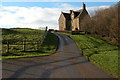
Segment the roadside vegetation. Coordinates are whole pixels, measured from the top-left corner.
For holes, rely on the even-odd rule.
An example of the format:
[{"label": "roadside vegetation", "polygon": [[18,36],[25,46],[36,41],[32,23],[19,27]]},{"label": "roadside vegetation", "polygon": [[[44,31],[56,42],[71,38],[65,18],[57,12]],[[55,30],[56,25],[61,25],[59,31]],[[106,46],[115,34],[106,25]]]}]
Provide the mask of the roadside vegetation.
[{"label": "roadside vegetation", "polygon": [[120,76],[118,68],[118,56],[119,58],[118,51],[118,46],[115,45],[99,38],[97,38],[87,35],[73,35],[65,33],[64,34],[72,38],[76,43],[81,52],[81,54],[87,58],[87,59],[96,64],[100,66],[109,72],[113,75],[117,77],[118,76]]},{"label": "roadside vegetation", "polygon": [[120,28],[118,24],[119,23],[119,19],[117,18],[119,18],[120,2],[117,3],[117,4],[103,10],[100,10],[96,11],[95,15],[92,15],[91,19],[87,19],[85,18],[83,19],[81,24],[80,27],[81,25],[81,30],[86,32],[93,36],[96,36],[108,41],[118,45],[120,45],[119,39],[120,35],[119,37],[120,31],[119,32]]},{"label": "roadside vegetation", "polygon": [[[57,36],[49,32],[47,32],[47,34],[42,44],[41,43],[45,31],[43,30],[32,29],[26,28],[13,28],[9,29],[2,29],[2,38],[3,36],[2,45],[2,59],[16,58],[25,57],[41,56],[50,55],[54,53],[56,51],[58,43],[58,39]],[[8,47],[8,41],[9,43],[9,52],[7,51]],[[23,42],[24,40],[24,44]]]}]

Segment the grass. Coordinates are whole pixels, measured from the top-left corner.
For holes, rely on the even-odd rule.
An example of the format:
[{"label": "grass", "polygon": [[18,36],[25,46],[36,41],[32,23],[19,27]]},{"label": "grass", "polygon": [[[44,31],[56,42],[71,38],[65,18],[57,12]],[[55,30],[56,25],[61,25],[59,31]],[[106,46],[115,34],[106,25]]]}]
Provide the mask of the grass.
[{"label": "grass", "polygon": [[[58,39],[57,36],[49,32],[47,34],[41,46],[38,47],[39,43],[40,44],[39,42],[42,38],[43,33],[44,35],[44,31],[40,30],[31,29],[25,28],[14,28],[12,29],[3,29],[3,38],[2,43],[3,41],[2,48],[2,59],[6,59],[17,58],[26,57],[41,56],[50,55],[54,53],[56,51],[58,43]],[[22,41],[25,36],[26,38],[26,51],[23,51],[23,48]],[[10,46],[9,53],[6,52],[7,47],[6,42],[7,40],[10,41]],[[12,35],[14,36],[9,36]],[[17,36],[19,37],[16,37]]]},{"label": "grass", "polygon": [[70,36],[76,43],[80,50],[81,51],[82,51],[84,56],[87,58],[89,58],[90,61],[100,66],[112,74],[118,77],[120,77],[120,74],[118,74],[119,72],[118,68],[120,68],[120,66],[118,66],[118,56],[119,58],[118,53],[118,46],[115,45],[111,43],[109,43],[105,41],[104,40],[89,36],[90,35],[72,35],[64,33],[66,35]]},{"label": "grass", "polygon": [[48,33],[44,41],[39,50],[42,52],[46,53],[47,52],[51,53],[55,52],[58,46],[59,40],[57,36],[52,33],[48,32]]},{"label": "grass", "polygon": [[30,41],[28,42],[34,41],[34,42],[38,41],[43,37],[41,36],[45,33],[44,32],[43,30],[32,29],[26,28],[15,28],[7,29],[3,28],[2,31],[2,36],[3,40],[2,43],[5,44],[6,44],[8,40],[10,44],[22,44],[22,41],[25,40]]}]

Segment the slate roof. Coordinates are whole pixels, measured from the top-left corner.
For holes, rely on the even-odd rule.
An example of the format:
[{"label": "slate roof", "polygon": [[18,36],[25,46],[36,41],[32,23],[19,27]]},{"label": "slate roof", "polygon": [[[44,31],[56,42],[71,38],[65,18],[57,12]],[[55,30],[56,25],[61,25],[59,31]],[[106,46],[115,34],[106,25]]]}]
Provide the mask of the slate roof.
[{"label": "slate roof", "polygon": [[69,13],[63,13],[64,17],[68,20],[71,20],[71,17]]},{"label": "slate roof", "polygon": [[73,11],[74,13],[74,18],[76,18],[80,13],[81,12],[77,12]]},{"label": "slate roof", "polygon": [[[74,18],[78,17],[82,12],[83,9],[79,9],[81,10],[73,11],[74,15]],[[71,16],[70,13],[64,13],[62,12],[64,16],[67,20],[71,20]]]}]

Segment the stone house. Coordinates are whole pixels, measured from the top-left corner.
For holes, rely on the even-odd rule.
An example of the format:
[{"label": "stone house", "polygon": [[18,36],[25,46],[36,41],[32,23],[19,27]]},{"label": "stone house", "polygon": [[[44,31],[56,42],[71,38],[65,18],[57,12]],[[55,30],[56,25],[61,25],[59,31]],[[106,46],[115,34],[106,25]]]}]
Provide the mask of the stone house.
[{"label": "stone house", "polygon": [[81,27],[80,25],[81,23],[84,18],[88,19],[89,18],[90,20],[90,17],[86,9],[86,6],[83,2],[82,9],[76,11],[70,10],[70,13],[67,13],[61,12],[61,14],[58,21],[59,23],[59,30],[65,30],[72,31],[81,30],[82,25]]}]

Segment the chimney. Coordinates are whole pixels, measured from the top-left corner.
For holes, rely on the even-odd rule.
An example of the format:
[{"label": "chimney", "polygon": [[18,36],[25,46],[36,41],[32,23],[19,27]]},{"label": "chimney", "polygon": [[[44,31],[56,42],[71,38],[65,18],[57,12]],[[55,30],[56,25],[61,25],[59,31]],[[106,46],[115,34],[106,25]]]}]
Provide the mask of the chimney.
[{"label": "chimney", "polygon": [[71,14],[73,10],[70,10],[70,14]]},{"label": "chimney", "polygon": [[86,9],[86,5],[83,3],[82,5],[83,9]]}]

